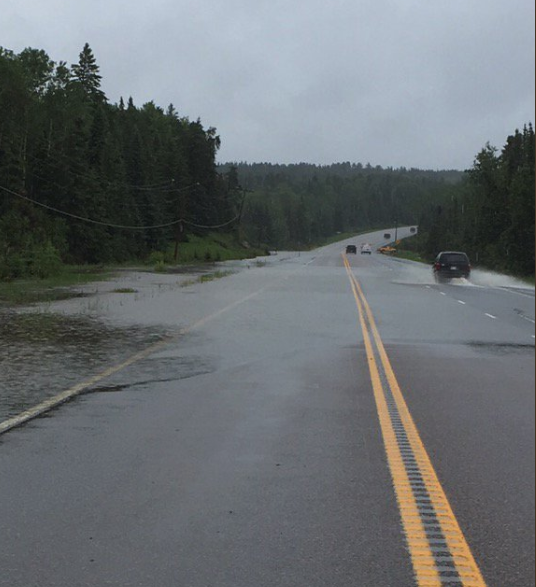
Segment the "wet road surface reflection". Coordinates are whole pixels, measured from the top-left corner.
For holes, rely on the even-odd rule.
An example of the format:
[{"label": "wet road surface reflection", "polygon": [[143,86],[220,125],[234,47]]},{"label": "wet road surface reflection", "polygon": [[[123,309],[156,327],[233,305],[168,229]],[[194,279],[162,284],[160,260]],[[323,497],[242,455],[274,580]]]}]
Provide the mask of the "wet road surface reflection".
[{"label": "wet road surface reflection", "polygon": [[80,316],[63,316],[50,313],[19,313],[12,311],[0,311],[0,422],[25,410],[114,364],[118,363],[170,333],[161,329],[145,327],[131,327],[119,328],[90,317]]}]

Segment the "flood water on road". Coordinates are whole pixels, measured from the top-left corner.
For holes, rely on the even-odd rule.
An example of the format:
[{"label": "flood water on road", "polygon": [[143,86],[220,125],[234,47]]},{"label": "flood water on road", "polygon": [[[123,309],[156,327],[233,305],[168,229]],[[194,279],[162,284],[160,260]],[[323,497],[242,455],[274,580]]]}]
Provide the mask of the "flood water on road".
[{"label": "flood water on road", "polygon": [[17,312],[3,309],[0,313],[0,421],[7,419],[61,392],[110,366],[118,363],[168,334],[163,329],[133,326],[120,328],[87,316],[64,316],[52,313],[34,312]]}]

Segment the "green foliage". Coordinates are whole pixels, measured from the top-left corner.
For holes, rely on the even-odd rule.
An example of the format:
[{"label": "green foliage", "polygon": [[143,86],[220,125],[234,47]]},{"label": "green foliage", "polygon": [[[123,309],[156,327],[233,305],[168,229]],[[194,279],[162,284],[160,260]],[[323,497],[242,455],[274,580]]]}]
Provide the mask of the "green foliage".
[{"label": "green foliage", "polygon": [[60,256],[57,250],[50,242],[46,242],[44,245],[36,247],[31,253],[28,265],[29,275],[41,278],[47,278],[58,273],[62,265]]},{"label": "green foliage", "polygon": [[231,234],[217,233],[210,233],[204,236],[194,235],[190,235],[187,242],[179,243],[177,259],[174,258],[174,247],[170,248],[165,254],[166,262],[172,265],[204,262],[209,263],[241,259],[252,258],[259,255],[264,255],[266,251],[251,247],[247,247],[237,242],[235,235]]},{"label": "green foliage", "polygon": [[379,226],[392,226],[397,222],[401,224],[416,224],[424,207],[431,202],[441,201],[445,193],[456,189],[456,182],[461,176],[453,172],[438,172],[398,169],[367,168],[360,165],[340,164],[323,167],[303,164],[286,166],[265,164],[255,165],[239,164],[238,169],[240,175],[246,177],[255,189],[253,194],[247,196],[241,229],[247,241],[273,248],[309,248],[315,244],[324,242],[336,233],[354,233]]},{"label": "green foliage", "polygon": [[[215,129],[179,116],[171,104],[165,111],[151,102],[136,108],[132,99],[115,105],[109,103],[101,89],[101,75],[93,52],[86,42],[77,61],[69,67],[65,62],[54,63],[43,50],[26,49],[19,54],[0,48],[0,269],[3,277],[19,277],[25,274],[53,270],[57,260],[46,243],[53,246],[64,263],[109,263],[147,257],[152,251],[165,250],[176,237],[176,227],[151,229],[184,218],[186,223],[207,226],[223,224],[238,214],[237,175],[227,177],[217,173],[215,159],[220,141]],[[15,193],[65,213],[68,217],[21,200]],[[31,266],[28,259],[37,251],[42,263]],[[148,227],[140,230],[121,229],[114,225]]]},{"label": "green foliage", "polygon": [[424,211],[419,222],[420,236],[412,244],[429,260],[442,250],[462,249],[468,253],[473,262],[497,270],[521,276],[534,276],[535,230],[535,160],[535,137],[532,125],[528,123],[521,132],[517,130],[510,136],[501,152],[488,144],[475,158],[473,166],[467,173],[464,182],[450,193],[445,193],[440,203]]},{"label": "green foliage", "polygon": [[32,277],[11,281],[0,281],[0,303],[17,304],[25,305],[37,302],[49,302],[62,299],[66,299],[77,295],[72,287],[109,277],[100,267],[88,266],[81,267],[64,265],[60,272],[51,277],[43,278]]}]

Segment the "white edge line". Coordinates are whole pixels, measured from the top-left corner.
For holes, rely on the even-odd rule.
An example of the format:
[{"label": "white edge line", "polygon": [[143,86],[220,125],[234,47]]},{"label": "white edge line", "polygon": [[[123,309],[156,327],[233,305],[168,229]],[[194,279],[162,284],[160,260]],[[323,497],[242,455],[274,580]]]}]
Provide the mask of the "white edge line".
[{"label": "white edge line", "polygon": [[166,338],[155,343],[144,350],[135,354],[125,361],[109,368],[99,374],[76,385],[7,420],[0,422],[0,435],[9,430],[37,417],[77,396],[100,381],[138,361],[152,354],[161,347],[165,346],[170,342],[170,338]]},{"label": "white edge line", "polygon": [[0,422],[0,435],[33,419],[76,397],[102,380],[151,355],[180,336],[188,333],[226,312],[258,295],[273,284],[268,284],[260,289],[234,302],[214,313],[201,319],[187,327],[180,329],[175,336],[168,336],[154,343],[145,349],[131,356],[121,363],[111,367],[100,373],[42,402],[15,416]]},{"label": "white edge line", "polygon": [[486,316],[492,319],[497,319],[497,317],[491,314],[487,313],[485,313]]},{"label": "white edge line", "polygon": [[467,305],[465,304],[467,303],[461,300],[457,300],[458,302],[459,303],[463,305]]}]

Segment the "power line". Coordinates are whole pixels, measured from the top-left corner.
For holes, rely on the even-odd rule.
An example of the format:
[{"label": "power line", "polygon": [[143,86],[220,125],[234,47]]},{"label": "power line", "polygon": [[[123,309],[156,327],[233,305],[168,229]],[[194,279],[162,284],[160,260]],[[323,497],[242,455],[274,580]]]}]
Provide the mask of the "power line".
[{"label": "power line", "polygon": [[13,191],[0,185],[0,189],[12,195],[56,213],[78,220],[105,227],[132,230],[146,230],[167,228],[183,221],[181,219],[171,222],[159,225],[145,226],[135,226],[123,225],[99,221],[89,218],[76,215],[56,208],[37,201],[33,199]]},{"label": "power line", "polygon": [[3,186],[0,186],[0,189],[9,194],[51,211],[67,217],[93,224],[105,227],[129,230],[145,230],[160,229],[167,228],[182,223],[195,228],[204,229],[215,229],[222,228],[231,224],[239,218],[239,214],[229,221],[225,223],[217,225],[200,225],[182,218],[168,223],[148,226],[133,226],[110,223],[96,220],[89,218],[76,215],[40,202]]},{"label": "power line", "polygon": [[181,220],[183,223],[194,228],[205,229],[216,229],[225,227],[235,222],[240,216],[241,215],[238,215],[234,217],[234,218],[227,222],[219,225],[216,225],[208,226],[196,224],[192,222],[185,220]]}]

